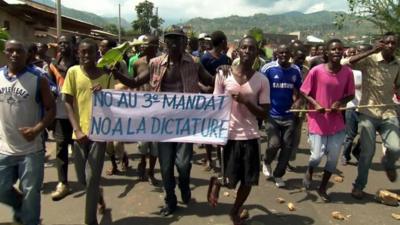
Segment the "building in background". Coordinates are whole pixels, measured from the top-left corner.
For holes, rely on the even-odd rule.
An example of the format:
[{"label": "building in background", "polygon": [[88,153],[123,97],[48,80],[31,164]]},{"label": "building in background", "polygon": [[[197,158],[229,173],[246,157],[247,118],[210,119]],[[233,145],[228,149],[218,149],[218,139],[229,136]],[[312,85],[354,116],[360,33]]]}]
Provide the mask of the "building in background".
[{"label": "building in background", "polygon": [[[0,0],[0,27],[6,28],[7,32],[9,33],[11,38],[20,40],[26,43],[38,42],[51,43],[56,42],[56,10],[55,8],[28,0]],[[65,16],[62,16],[62,34],[68,34],[82,37],[83,38],[89,37],[100,40],[106,38],[117,38],[116,35],[103,31],[103,28],[84,21]],[[0,65],[5,65],[4,57],[1,53],[0,56]]]}]

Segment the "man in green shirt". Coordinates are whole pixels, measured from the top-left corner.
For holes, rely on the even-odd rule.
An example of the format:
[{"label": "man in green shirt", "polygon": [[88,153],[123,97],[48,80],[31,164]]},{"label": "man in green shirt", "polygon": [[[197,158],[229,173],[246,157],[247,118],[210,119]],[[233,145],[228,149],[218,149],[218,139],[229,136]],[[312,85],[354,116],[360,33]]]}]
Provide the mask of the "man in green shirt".
[{"label": "man in green shirt", "polygon": [[134,70],[134,65],[136,61],[140,58],[140,53],[138,53],[134,54],[134,55],[130,57],[129,61],[128,70],[128,75],[129,77],[133,77],[134,73],[135,73]]},{"label": "man in green shirt", "polygon": [[[135,71],[135,65],[134,67],[135,62],[139,60],[142,56],[143,51],[142,47],[139,47],[137,52],[132,56],[130,57],[128,65],[128,77],[131,78],[135,76],[135,74],[138,74]],[[147,44],[148,40],[148,38],[146,35],[142,35],[137,39],[145,44]]]}]

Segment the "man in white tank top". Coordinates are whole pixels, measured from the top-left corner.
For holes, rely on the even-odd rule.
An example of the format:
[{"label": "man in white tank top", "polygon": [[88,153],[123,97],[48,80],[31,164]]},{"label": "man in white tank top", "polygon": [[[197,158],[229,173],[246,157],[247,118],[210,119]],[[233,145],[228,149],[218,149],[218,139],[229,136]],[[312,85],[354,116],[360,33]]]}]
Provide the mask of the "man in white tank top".
[{"label": "man in white tank top", "polygon": [[[4,52],[7,59],[7,66],[0,68],[0,202],[8,205],[13,208],[15,222],[27,225],[36,225],[40,223],[40,189],[43,181],[44,167],[44,149],[42,135],[43,130],[51,123],[55,116],[55,103],[49,87],[48,81],[37,71],[26,65],[27,50],[21,42],[15,40],[11,40],[6,43]],[[13,186],[19,179],[21,190],[17,191]]]}]

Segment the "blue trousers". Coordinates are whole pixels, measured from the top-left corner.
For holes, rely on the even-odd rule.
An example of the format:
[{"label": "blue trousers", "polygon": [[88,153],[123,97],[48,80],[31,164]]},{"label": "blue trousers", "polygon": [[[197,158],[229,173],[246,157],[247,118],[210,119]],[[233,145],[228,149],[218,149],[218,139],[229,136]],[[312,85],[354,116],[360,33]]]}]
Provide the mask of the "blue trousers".
[{"label": "blue trousers", "polygon": [[376,139],[376,130],[380,134],[384,145],[387,149],[387,150],[383,159],[385,169],[395,169],[395,164],[399,157],[400,151],[400,140],[399,121],[396,117],[385,119],[374,118],[360,113],[359,118],[359,127],[361,146],[361,151],[358,166],[358,174],[353,187],[359,190],[363,190],[367,184],[368,180],[369,169],[372,163],[372,160],[375,153]]},{"label": "blue trousers", "polygon": [[[14,219],[25,225],[37,225],[40,223],[41,201],[40,191],[44,175],[44,151],[40,151],[22,156],[12,156],[0,154],[0,202],[12,207],[14,211]],[[22,193],[22,196],[15,190],[13,186],[18,180],[20,181],[20,189]]]},{"label": "blue trousers", "polygon": [[160,165],[162,180],[166,196],[165,197],[165,203],[171,207],[175,207],[177,203],[177,199],[175,193],[175,188],[176,184],[174,174],[174,165],[176,165],[179,175],[178,180],[180,189],[182,193],[186,193],[190,191],[190,186],[189,188],[190,180],[191,163],[193,152],[193,144],[185,143],[164,143],[158,142],[156,144],[159,152],[158,153]]}]

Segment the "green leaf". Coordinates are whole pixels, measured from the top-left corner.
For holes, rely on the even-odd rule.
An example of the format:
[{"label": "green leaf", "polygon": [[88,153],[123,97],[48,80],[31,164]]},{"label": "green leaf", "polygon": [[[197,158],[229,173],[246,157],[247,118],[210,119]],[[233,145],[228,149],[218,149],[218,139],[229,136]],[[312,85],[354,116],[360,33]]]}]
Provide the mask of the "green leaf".
[{"label": "green leaf", "polygon": [[0,28],[0,51],[2,52],[4,50],[5,46],[5,42],[10,38],[8,33],[4,28]]},{"label": "green leaf", "polygon": [[124,43],[116,47],[111,49],[104,54],[102,58],[101,57],[97,64],[97,67],[102,68],[107,67],[111,68],[115,66],[117,63],[123,59],[123,56],[130,46],[130,43],[128,42],[124,42]]},{"label": "green leaf", "polygon": [[106,67],[111,68],[115,66],[119,61],[123,60],[123,57],[126,51],[134,46],[136,46],[146,44],[146,42],[135,39],[131,42],[128,42],[128,41],[121,44],[116,47],[111,49],[104,54],[102,58],[98,61],[97,66],[98,68],[102,68]]},{"label": "green leaf", "polygon": [[264,36],[262,29],[255,27],[253,28],[250,30],[249,30],[248,34],[254,37],[259,44],[262,40],[263,42]]},{"label": "green leaf", "polygon": [[0,28],[0,39],[7,40],[9,39],[9,35],[7,31],[6,32],[5,28]]},{"label": "green leaf", "polygon": [[267,59],[271,59],[273,55],[273,49],[267,47],[263,47],[262,49],[264,52],[267,58]]}]

